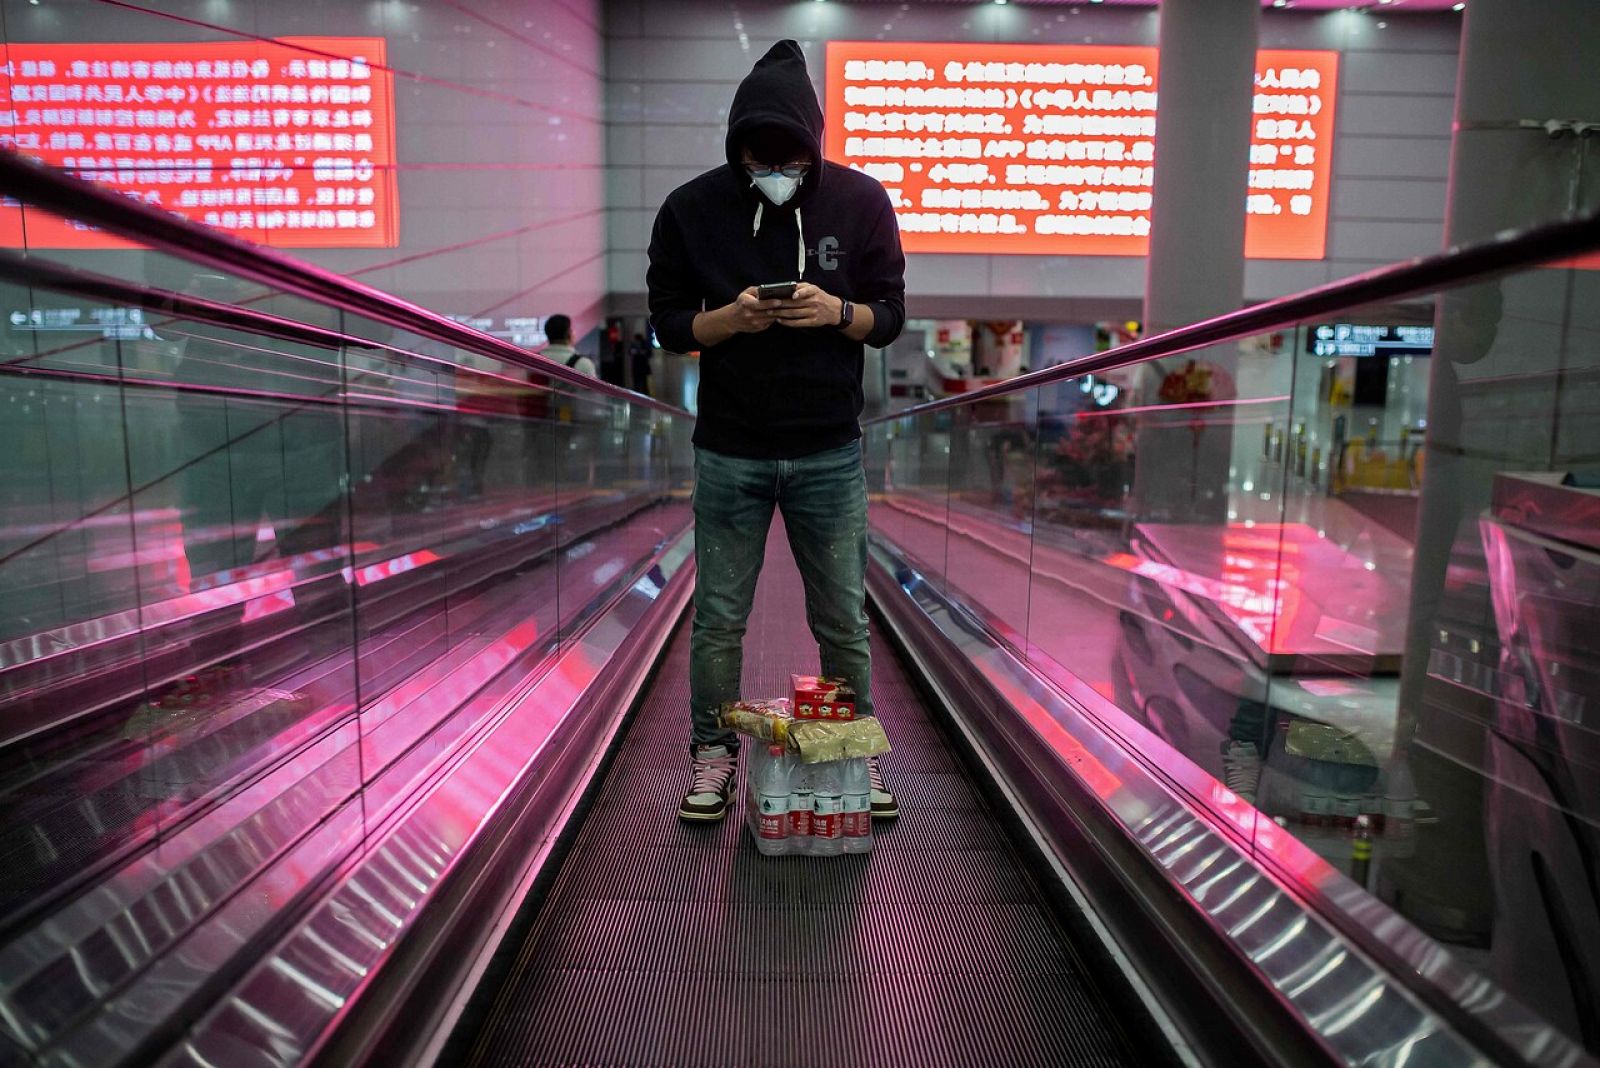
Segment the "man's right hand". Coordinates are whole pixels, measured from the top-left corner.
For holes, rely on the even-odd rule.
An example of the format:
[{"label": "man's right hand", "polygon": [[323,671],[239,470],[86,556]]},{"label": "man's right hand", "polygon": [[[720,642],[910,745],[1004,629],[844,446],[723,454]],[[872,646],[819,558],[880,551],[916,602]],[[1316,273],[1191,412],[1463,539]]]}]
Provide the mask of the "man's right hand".
[{"label": "man's right hand", "polygon": [[693,334],[701,344],[708,347],[719,344],[740,333],[757,333],[770,328],[777,319],[777,313],[783,302],[777,299],[764,301],[757,298],[757,288],[753,286],[741,292],[734,302],[717,309],[698,313],[693,322]]}]

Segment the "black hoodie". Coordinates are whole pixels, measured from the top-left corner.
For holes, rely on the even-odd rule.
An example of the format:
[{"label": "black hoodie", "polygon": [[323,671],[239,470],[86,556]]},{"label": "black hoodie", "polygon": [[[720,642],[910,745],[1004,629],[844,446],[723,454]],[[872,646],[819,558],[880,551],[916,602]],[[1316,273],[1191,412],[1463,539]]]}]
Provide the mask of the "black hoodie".
[{"label": "black hoodie", "polygon": [[[648,289],[653,326],[664,348],[683,353],[703,348],[691,332],[695,314],[732,303],[743,289],[763,283],[802,280],[873,310],[875,324],[865,343],[882,348],[899,335],[903,325],[904,263],[895,216],[883,186],[867,175],[822,160],[823,117],[798,44],[787,39],[774,45],[737,88],[729,117],[726,163],[673,190],[657,214],[649,249]],[[746,458],[791,459],[849,443],[861,435],[863,346],[833,327],[797,328],[774,325],[761,332],[740,334],[702,351],[696,444],[712,451]],[[803,141],[815,161],[796,194],[783,206],[775,206],[753,186],[739,155],[749,130],[777,124]]]}]

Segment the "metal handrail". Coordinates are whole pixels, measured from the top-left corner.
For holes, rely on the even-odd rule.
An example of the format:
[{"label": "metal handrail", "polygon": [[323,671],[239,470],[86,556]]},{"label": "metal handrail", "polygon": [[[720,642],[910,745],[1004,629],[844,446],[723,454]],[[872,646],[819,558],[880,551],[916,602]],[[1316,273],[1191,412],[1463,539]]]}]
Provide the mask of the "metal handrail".
[{"label": "metal handrail", "polygon": [[1505,233],[1491,240],[1397,263],[1151,336],[1111,350],[1090,354],[970,392],[937,399],[866,420],[868,426],[986,401],[1087,374],[1099,374],[1211,345],[1278,330],[1313,318],[1376,302],[1393,300],[1600,250],[1600,211],[1588,216]]},{"label": "metal handrail", "polygon": [[10,149],[0,151],[0,193],[65,218],[88,224],[189,261],[196,262],[347,312],[537,373],[587,391],[684,417],[693,417],[683,409],[582,374],[566,366],[367,285],[280,252],[132,200],[93,183],[72,177]]}]

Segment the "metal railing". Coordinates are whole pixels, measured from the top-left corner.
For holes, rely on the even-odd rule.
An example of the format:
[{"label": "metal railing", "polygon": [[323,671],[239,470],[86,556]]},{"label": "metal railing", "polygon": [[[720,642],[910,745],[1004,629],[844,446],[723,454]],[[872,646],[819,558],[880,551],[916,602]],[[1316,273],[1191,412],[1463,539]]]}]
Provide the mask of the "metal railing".
[{"label": "metal railing", "polygon": [[1277,330],[1319,317],[1382,301],[1393,301],[1600,250],[1600,211],[1590,215],[1503,234],[1491,240],[1397,263],[1154,335],[1109,350],[1085,355],[968,393],[948,396],[874,417],[865,426],[979,403],[1088,374],[1099,374],[1205,347]]}]

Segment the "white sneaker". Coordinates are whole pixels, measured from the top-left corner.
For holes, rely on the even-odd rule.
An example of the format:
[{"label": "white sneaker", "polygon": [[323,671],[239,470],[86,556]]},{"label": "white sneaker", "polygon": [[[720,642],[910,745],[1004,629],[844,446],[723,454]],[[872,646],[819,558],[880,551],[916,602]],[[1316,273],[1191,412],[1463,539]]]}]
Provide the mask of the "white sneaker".
[{"label": "white sneaker", "polygon": [[874,820],[896,819],[899,813],[897,802],[893,794],[887,788],[880,769],[877,756],[867,757],[870,783],[871,815]]},{"label": "white sneaker", "polygon": [[1222,752],[1224,786],[1253,806],[1255,802],[1262,771],[1262,759],[1257,746],[1249,742],[1229,741]]},{"label": "white sneaker", "polygon": [[700,745],[695,748],[692,763],[693,779],[690,791],[685,795],[680,807],[680,818],[688,821],[711,822],[719,821],[725,817],[734,788],[737,766],[737,754],[724,745]]}]

